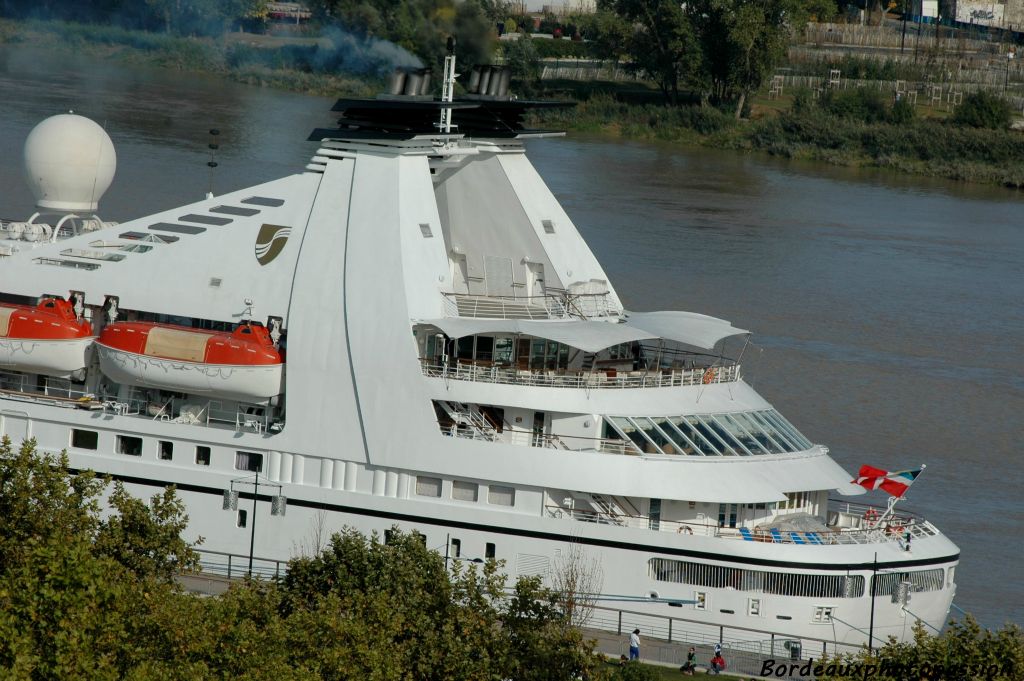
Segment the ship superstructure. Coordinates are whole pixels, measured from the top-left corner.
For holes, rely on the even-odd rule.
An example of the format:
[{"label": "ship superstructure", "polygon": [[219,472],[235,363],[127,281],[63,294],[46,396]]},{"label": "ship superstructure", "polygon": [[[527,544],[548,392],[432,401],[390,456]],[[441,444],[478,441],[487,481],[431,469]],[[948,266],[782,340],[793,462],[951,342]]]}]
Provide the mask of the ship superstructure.
[{"label": "ship superstructure", "polygon": [[[111,474],[142,495],[175,483],[208,550],[245,555],[252,539],[260,556],[289,559],[317,523],[384,532],[393,525],[414,529],[452,558],[502,558],[510,575],[548,575],[568,544],[580,546],[603,565],[603,591],[649,601],[632,605],[656,613],[685,602],[672,613],[707,623],[855,644],[892,635],[907,639],[916,619],[941,629],[954,593],[958,548],[933,525],[906,513],[879,517],[851,496],[862,492],[822,445],[812,443],[744,380],[740,358],[748,332],[720,319],[689,312],[636,312],[626,309],[599,263],[524,153],[524,139],[552,133],[524,128],[523,116],[534,104],[505,98],[498,69],[493,93],[447,103],[413,95],[338,102],[339,127],[314,132],[319,148],[304,172],[118,225],[64,215],[61,229],[3,228],[0,244],[0,431],[16,440],[33,436],[44,451],[67,449],[73,466]],[[258,473],[288,496],[287,515],[260,523],[253,538],[246,507],[222,511],[223,491],[237,478]],[[61,309],[60,338],[33,335],[26,314],[45,318],[47,300]],[[48,343],[65,343],[52,363],[40,363]]]}]

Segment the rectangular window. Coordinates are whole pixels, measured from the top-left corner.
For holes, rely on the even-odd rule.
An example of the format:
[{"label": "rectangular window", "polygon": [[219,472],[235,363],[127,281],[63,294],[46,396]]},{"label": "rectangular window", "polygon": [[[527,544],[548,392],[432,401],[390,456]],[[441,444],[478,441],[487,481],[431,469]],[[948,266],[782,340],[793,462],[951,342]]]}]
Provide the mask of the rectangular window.
[{"label": "rectangular window", "polygon": [[238,470],[253,472],[262,472],[263,458],[263,454],[250,452],[236,451],[235,468]]},{"label": "rectangular window", "polygon": [[116,438],[116,449],[117,453],[133,456],[141,456],[142,452],[142,438],[133,436],[119,435]]},{"label": "rectangular window", "polygon": [[158,446],[158,454],[160,460],[170,461],[173,457],[173,442],[167,441],[159,441]]},{"label": "rectangular window", "polygon": [[515,500],[515,489],[511,487],[492,485],[488,491],[488,503],[493,505],[514,506]]},{"label": "rectangular window", "polygon": [[237,527],[241,528],[245,528],[247,525],[247,511],[242,509],[238,509],[236,523]]},{"label": "rectangular window", "polygon": [[394,540],[394,530],[390,529],[384,531],[384,541],[385,545],[391,545]]},{"label": "rectangular window", "polygon": [[459,558],[461,555],[461,540],[456,538],[452,538],[451,543],[450,556],[454,558]]},{"label": "rectangular window", "polygon": [[544,219],[542,221],[542,226],[545,233],[550,234],[555,233],[555,228],[552,220]]},{"label": "rectangular window", "polygon": [[831,606],[815,606],[812,616],[812,623],[831,623],[835,608]]},{"label": "rectangular window", "polygon": [[209,466],[211,462],[211,448],[207,446],[197,446],[195,459],[197,465]]},{"label": "rectangular window", "polygon": [[492,559],[496,557],[496,545],[493,543],[486,543],[485,550],[485,558]]},{"label": "rectangular window", "polygon": [[416,494],[420,496],[433,497],[441,497],[441,492],[442,482],[440,478],[421,476],[417,476],[416,483]]},{"label": "rectangular window", "polygon": [[695,603],[694,606],[695,610],[707,610],[707,596],[706,592],[694,592],[694,599]]},{"label": "rectangular window", "polygon": [[474,502],[478,501],[478,484],[471,482],[457,480],[453,482],[452,491],[452,499],[461,501]]},{"label": "rectangular window", "polygon": [[98,449],[98,433],[95,431],[72,429],[71,446],[76,448],[94,450]]},{"label": "rectangular window", "polygon": [[761,616],[761,603],[760,599],[749,599],[748,604],[748,615],[757,617]]},{"label": "rectangular window", "polygon": [[432,231],[430,225],[426,223],[420,223],[419,226],[421,233],[424,238],[432,238]]}]

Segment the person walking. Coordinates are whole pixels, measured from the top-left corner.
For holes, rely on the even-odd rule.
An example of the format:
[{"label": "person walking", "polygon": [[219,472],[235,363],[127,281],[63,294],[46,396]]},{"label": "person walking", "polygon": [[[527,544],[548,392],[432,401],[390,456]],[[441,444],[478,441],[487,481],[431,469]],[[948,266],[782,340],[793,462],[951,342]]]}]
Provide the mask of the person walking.
[{"label": "person walking", "polygon": [[639,660],[640,654],[640,629],[636,628],[630,635],[629,640],[629,660]]}]

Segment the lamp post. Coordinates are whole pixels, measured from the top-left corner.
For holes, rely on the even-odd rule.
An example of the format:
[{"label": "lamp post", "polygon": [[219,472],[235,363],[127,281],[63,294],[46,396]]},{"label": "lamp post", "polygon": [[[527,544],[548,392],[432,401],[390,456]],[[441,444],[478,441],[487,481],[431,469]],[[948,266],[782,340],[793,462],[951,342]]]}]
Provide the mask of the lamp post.
[{"label": "lamp post", "polygon": [[1015,57],[1015,54],[1012,50],[1007,52],[1006,67],[1005,71],[1004,84],[1004,94],[1008,87],[1008,75],[1009,71],[1010,63]]},{"label": "lamp post", "polygon": [[[256,517],[256,512],[260,482],[260,474],[258,470],[254,475],[236,479],[230,481],[228,490],[224,490],[222,509],[228,511],[237,511],[238,505],[239,492],[235,490],[235,486],[254,486],[252,495],[253,503],[250,522],[250,543],[248,559],[248,573],[251,578],[253,566]],[[265,481],[261,483],[266,487],[275,487],[278,493],[271,497],[271,516],[285,516],[287,500],[281,493],[282,485]]]}]

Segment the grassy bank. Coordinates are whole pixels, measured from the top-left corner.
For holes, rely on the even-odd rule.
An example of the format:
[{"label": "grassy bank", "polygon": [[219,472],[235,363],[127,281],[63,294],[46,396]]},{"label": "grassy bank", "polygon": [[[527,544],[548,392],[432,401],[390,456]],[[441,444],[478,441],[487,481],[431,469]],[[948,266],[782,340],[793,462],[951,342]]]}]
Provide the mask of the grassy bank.
[{"label": "grassy bank", "polygon": [[751,120],[738,121],[716,109],[687,106],[672,108],[656,104],[628,104],[609,96],[595,95],[571,109],[546,111],[534,122],[539,125],[563,128],[574,131],[594,132],[627,139],[653,140],[746,151],[764,152],[780,157],[821,161],[836,165],[885,168],[907,173],[1020,188],[1024,186],[1024,135],[1014,131],[970,128],[935,119],[918,119],[898,124],[883,122],[864,123],[833,115],[814,108],[798,113],[792,110],[769,111]]},{"label": "grassy bank", "polygon": [[68,22],[0,20],[0,46],[25,45],[35,49],[72,53],[121,62],[191,72],[215,74],[237,82],[323,96],[347,95],[364,96],[378,92],[383,82],[381,78],[345,73],[323,43],[307,39],[283,40],[268,46],[264,37],[233,33],[217,39],[184,37],[98,25]]}]

